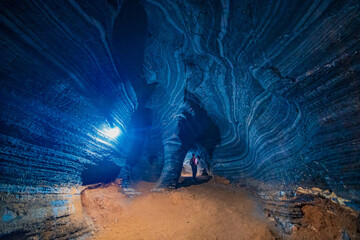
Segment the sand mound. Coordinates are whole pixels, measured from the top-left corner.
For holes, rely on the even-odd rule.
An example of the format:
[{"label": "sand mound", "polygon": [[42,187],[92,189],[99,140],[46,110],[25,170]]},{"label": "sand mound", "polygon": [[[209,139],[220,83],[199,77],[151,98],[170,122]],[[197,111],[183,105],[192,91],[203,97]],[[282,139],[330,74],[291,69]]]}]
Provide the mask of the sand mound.
[{"label": "sand mound", "polygon": [[104,186],[96,189],[88,189],[83,192],[83,202],[85,211],[93,220],[99,231],[94,234],[94,239],[166,239],[259,239],[275,239],[258,207],[251,197],[243,190],[211,181],[207,183],[178,189],[172,192],[158,193],[149,192],[153,184],[141,182],[135,188],[144,194],[132,199],[127,198],[119,192],[115,185]]},{"label": "sand mound", "polygon": [[130,199],[129,199],[118,191],[118,186],[114,183],[110,183],[112,184],[98,186],[95,188],[91,186],[84,190],[81,195],[81,200],[84,210],[91,219],[94,224],[97,228],[95,229],[102,228],[111,222],[115,222],[118,217],[123,214],[123,207],[129,203]]},{"label": "sand mound", "polygon": [[302,222],[302,226],[299,231],[292,234],[292,239],[306,239],[323,240],[354,239],[359,239],[360,233],[360,221],[356,213],[352,211],[330,201],[330,200],[319,197],[316,197],[314,205],[306,205],[302,207],[302,211],[304,215]]},{"label": "sand mound", "polygon": [[181,178],[178,190],[160,193],[150,192],[154,184],[141,182],[134,187],[143,194],[133,198],[129,198],[118,192],[118,185],[114,184],[102,185],[84,190],[82,194],[82,201],[85,211],[93,221],[95,228],[92,239],[124,239],[128,240],[139,239],[175,239],[194,239],[245,240],[296,239],[349,239],[358,239],[359,223],[356,215],[352,215],[350,211],[322,198],[316,198],[314,205],[306,205],[302,207],[304,215],[300,228],[295,231],[290,235],[276,236],[274,228],[275,222],[265,218],[265,214],[247,191],[241,188],[232,186],[226,179],[220,178],[211,179],[203,177],[194,186],[191,178]]}]

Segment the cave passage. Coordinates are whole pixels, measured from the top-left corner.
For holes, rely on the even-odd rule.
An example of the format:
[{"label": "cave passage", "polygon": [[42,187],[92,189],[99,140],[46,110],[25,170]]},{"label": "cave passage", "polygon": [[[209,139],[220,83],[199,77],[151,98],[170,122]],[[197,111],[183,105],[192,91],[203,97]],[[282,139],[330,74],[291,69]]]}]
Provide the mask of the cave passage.
[{"label": "cave passage", "polygon": [[[211,178],[211,176],[209,176],[209,170],[206,168],[208,167],[205,159],[203,159],[204,155],[201,151],[194,149],[190,149],[187,153],[183,162],[181,173],[181,175],[176,186],[178,188],[184,187],[188,187],[192,185],[196,185],[201,184],[208,182]],[[197,169],[196,174],[196,180],[193,179],[193,175],[192,168],[190,162],[191,157],[192,159],[192,154],[194,154],[198,161]]]},{"label": "cave passage", "polygon": [[190,163],[190,159],[192,156],[192,152],[188,152],[186,155],[186,156],[184,160],[181,173],[181,177],[187,177],[192,176],[192,171]]},{"label": "cave passage", "polygon": [[192,172],[190,163],[190,159],[191,159],[193,154],[195,154],[195,156],[198,162],[197,169],[197,176],[203,174],[203,173],[205,169],[205,173],[208,172],[208,167],[206,162],[205,155],[201,150],[194,149],[190,149],[187,153],[184,159],[183,163],[182,172],[181,176],[188,176],[190,173],[190,176],[192,176]]},{"label": "cave passage", "polygon": [[[360,239],[360,2],[356,0],[276,0],[262,1],[242,0],[185,0],[179,1],[157,0],[74,0],[54,1],[32,0],[3,0],[0,7],[0,239],[246,239],[319,239]],[[200,159],[195,182],[189,162],[193,152]]]}]

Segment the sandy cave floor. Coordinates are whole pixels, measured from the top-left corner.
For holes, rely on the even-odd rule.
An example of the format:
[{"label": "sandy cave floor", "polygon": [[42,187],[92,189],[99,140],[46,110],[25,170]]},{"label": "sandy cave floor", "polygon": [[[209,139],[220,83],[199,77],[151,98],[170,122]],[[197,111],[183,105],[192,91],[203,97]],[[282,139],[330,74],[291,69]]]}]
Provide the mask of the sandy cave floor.
[{"label": "sandy cave floor", "polygon": [[173,192],[157,193],[149,192],[153,184],[144,182],[137,183],[136,189],[143,194],[131,199],[118,192],[118,188],[114,183],[104,187],[83,191],[82,200],[85,210],[96,226],[96,233],[94,233],[93,239],[175,239],[275,239],[266,222],[264,216],[255,202],[246,191],[221,184],[211,181],[207,183],[180,188]]},{"label": "sandy cave floor", "polygon": [[[94,230],[91,239],[102,239],[107,240],[116,239],[137,240],[142,239],[146,240],[157,239],[193,239],[246,240],[253,240],[284,239],[276,233],[275,223],[265,217],[264,213],[251,194],[244,189],[211,179],[202,178],[196,185],[192,185],[191,178],[183,177],[179,180],[182,182],[181,187],[174,191],[159,193],[150,192],[154,184],[145,182],[140,182],[134,187],[143,194],[132,198],[129,198],[118,191],[118,185],[112,183],[83,191],[82,196],[82,203],[85,211],[94,224]],[[316,236],[316,232],[307,230],[299,231],[289,239],[324,239]],[[329,239],[340,239],[338,230],[336,230],[337,236]],[[325,228],[324,231],[330,232]]]}]

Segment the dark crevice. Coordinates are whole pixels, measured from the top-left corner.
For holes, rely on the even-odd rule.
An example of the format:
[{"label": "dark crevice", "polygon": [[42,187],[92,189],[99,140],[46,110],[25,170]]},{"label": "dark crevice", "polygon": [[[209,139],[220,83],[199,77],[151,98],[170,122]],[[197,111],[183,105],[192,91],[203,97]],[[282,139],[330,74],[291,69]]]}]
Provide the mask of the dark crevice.
[{"label": "dark crevice", "polygon": [[146,80],[143,75],[145,45],[148,32],[147,28],[148,24],[147,16],[140,0],[125,0],[121,9],[114,23],[113,30],[113,48],[118,71],[122,78],[130,81],[136,93],[138,102],[140,106],[145,103],[157,85],[156,83],[151,84],[147,84]]},{"label": "dark crevice", "polygon": [[114,181],[118,175],[121,169],[118,165],[109,160],[105,159],[104,160],[95,165],[87,165],[85,166],[83,172],[82,170],[81,176],[82,184],[85,185],[93,184],[101,182],[104,183],[108,183]]},{"label": "dark crevice", "polygon": [[211,158],[215,147],[221,143],[220,133],[219,129],[203,107],[200,100],[192,93],[185,88],[185,101],[188,105],[192,112],[184,112],[186,119],[181,119],[179,123],[180,129],[180,139],[190,147],[195,143],[202,144],[207,151],[210,158]]}]

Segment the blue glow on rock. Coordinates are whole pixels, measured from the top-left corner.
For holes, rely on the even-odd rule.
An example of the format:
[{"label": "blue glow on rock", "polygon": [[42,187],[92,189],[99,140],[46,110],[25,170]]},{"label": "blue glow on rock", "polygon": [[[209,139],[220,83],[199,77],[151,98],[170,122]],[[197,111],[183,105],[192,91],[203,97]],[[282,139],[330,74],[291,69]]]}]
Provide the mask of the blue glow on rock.
[{"label": "blue glow on rock", "polygon": [[106,128],[103,130],[102,131],[102,132],[105,136],[113,139],[119,136],[121,132],[121,130],[117,127],[113,127],[115,128]]}]

